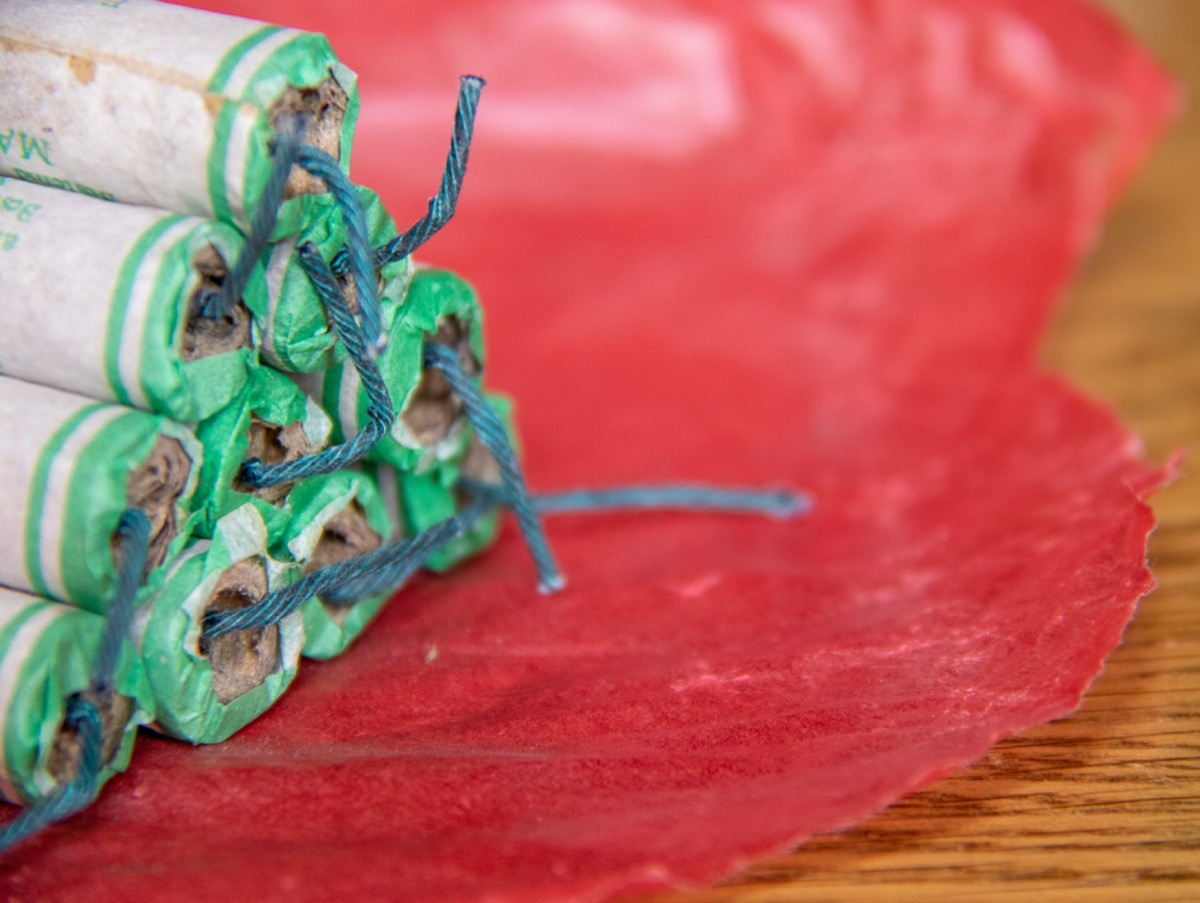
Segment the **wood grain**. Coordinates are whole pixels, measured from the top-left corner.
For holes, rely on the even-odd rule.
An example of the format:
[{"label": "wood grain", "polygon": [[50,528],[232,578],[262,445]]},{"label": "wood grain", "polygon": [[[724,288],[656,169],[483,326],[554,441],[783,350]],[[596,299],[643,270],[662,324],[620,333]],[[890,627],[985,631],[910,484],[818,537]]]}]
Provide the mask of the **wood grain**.
[{"label": "wood grain", "polygon": [[[852,830],[814,838],[791,855],[758,864],[723,886],[699,892],[653,896],[652,903],[781,903],[785,901],[996,899],[1067,901],[1200,901],[1200,481],[1193,461],[1175,483],[1152,500],[1160,521],[1149,550],[1160,587],[1147,599],[1078,714],[1002,742],[982,762],[911,796]],[[1090,260],[1044,347],[1043,361],[1098,397],[1112,401],[1129,424],[1144,436],[1149,455],[1160,462],[1182,448],[1195,455],[1200,432],[1200,116],[1191,110],[1156,151],[1117,208],[1095,256]],[[1104,0],[1107,5],[1200,97],[1200,0]]]}]

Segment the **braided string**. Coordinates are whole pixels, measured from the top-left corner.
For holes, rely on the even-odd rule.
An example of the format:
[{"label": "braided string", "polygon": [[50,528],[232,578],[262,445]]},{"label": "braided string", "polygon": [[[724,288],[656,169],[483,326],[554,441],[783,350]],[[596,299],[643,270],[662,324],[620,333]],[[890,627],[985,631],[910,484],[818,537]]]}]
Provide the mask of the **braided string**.
[{"label": "braided string", "polygon": [[[309,242],[297,247],[297,255],[358,371],[368,397],[368,424],[353,438],[321,452],[271,466],[255,458],[242,463],[238,477],[250,487],[261,488],[341,469],[356,462],[390,431],[395,415],[390,394],[373,361],[386,340],[382,327],[375,268],[404,258],[442,227],[453,217],[466,168],[477,103],[484,79],[466,75],[460,81],[454,131],[439,192],[430,200],[427,215],[400,237],[372,251],[364,212],[355,188],[332,157],[309,145],[293,149],[297,163],[323,181],[340,205],[347,230],[348,243],[334,257],[330,266]],[[335,276],[352,275],[358,292],[361,325],[350,310]],[[277,209],[268,218],[266,206],[272,196],[267,191],[256,221],[269,219],[273,227]],[[287,173],[278,160],[276,170]]]},{"label": "braided string", "polygon": [[142,510],[130,508],[121,514],[116,531],[121,551],[121,557],[113,600],[107,612],[105,629],[91,676],[92,687],[101,693],[110,690],[123,643],[130,634],[135,608],[135,596],[144,576],[149,553],[151,526],[149,518]]},{"label": "braided string", "polygon": [[[80,811],[91,803],[98,794],[100,777],[104,764],[102,757],[103,721],[97,704],[81,695],[69,699],[62,729],[74,731],[80,743],[80,756],[75,777],[52,793],[23,811],[0,831],[0,853],[50,826]],[[90,689],[95,697],[111,692],[122,644],[129,633],[133,618],[136,592],[145,569],[149,552],[150,523],[143,511],[130,509],[122,514],[117,529],[121,552],[116,589],[106,617],[105,628],[89,680]]]},{"label": "braided string", "polygon": [[386,566],[367,571],[328,592],[322,597],[325,602],[337,605],[351,605],[385,591],[393,591],[405,583],[426,561],[454,539],[470,530],[475,523],[491,506],[489,502],[481,500],[472,503],[454,515],[404,542],[407,548],[402,554],[399,550]]},{"label": "braided string", "polygon": [[539,592],[550,593],[561,590],[565,584],[546,537],[537,512],[532,504],[519,462],[503,423],[460,364],[456,353],[445,345],[429,342],[424,347],[424,364],[441,372],[454,392],[462,402],[468,418],[481,442],[494,458],[500,471],[508,503],[516,518],[539,575]]},{"label": "braided string", "polygon": [[203,623],[203,636],[209,639],[237,631],[271,626],[294,612],[308,599],[317,596],[338,605],[349,605],[385,590],[393,590],[443,546],[467,530],[482,511],[482,505],[469,507],[412,538],[395,542],[314,571],[288,586],[269,594],[253,605],[242,609],[207,613]]},{"label": "braided string", "polygon": [[[778,518],[788,518],[812,510],[811,496],[788,489],[761,490],[717,487],[698,484],[662,484],[602,488],[585,488],[552,492],[534,492],[529,495],[534,508],[542,514],[583,513],[617,510],[671,510],[760,515]],[[508,498],[502,486],[461,478],[456,485],[471,497],[497,505],[508,505]]]},{"label": "braided string", "polygon": [[239,471],[239,479],[252,487],[264,487],[343,469],[361,458],[390,431],[395,417],[391,396],[383,378],[365,346],[363,335],[354,319],[337,280],[315,246],[309,242],[297,247],[297,254],[318,295],[321,299],[339,336],[346,346],[368,396],[368,422],[358,434],[346,441],[317,453],[270,466],[255,457],[244,461]]},{"label": "braided string", "polygon": [[460,81],[451,143],[439,190],[429,201],[426,215],[402,234],[375,251],[379,265],[408,257],[448,223],[454,216],[466,169],[478,101],[485,81],[478,76],[463,76]]},{"label": "braided string", "polygon": [[[503,505],[513,510],[539,574],[539,589],[549,593],[565,585],[541,525],[539,513],[609,510],[619,508],[669,508],[763,514],[784,518],[809,509],[809,497],[786,490],[763,491],[719,488],[685,484],[587,489],[533,495],[528,492],[520,465],[503,424],[448,347],[428,342],[423,350],[423,364],[441,372],[461,402],[481,442],[497,462],[503,485],[498,486],[462,481],[459,485],[474,497],[470,504],[456,515],[415,536],[323,568],[241,610],[208,613],[202,633],[207,637],[273,625],[316,595],[331,604],[347,605],[399,586],[444,545],[468,530],[485,511]],[[296,251],[360,374],[368,397],[368,425],[356,436],[341,445],[303,459],[269,467],[254,459],[243,464],[242,479],[252,485],[267,485],[342,468],[369,450],[391,427],[395,416],[390,396],[365,344],[366,317],[361,329],[350,312],[335,275],[353,273],[357,283],[366,273],[356,253],[364,247],[350,228],[350,246],[339,251],[328,266],[311,244],[301,246]],[[374,250],[376,267],[408,257],[453,217],[464,176],[482,79],[467,75],[461,79],[453,136],[439,191],[430,201],[426,215],[396,239]],[[339,191],[348,192],[351,187],[339,170],[328,172],[330,185],[345,180]],[[305,147],[304,157],[320,160]],[[308,170],[323,178],[324,171]]]},{"label": "braided string", "polygon": [[338,203],[347,232],[347,244],[344,250],[347,256],[347,267],[356,285],[362,327],[367,343],[368,357],[375,358],[386,344],[378,293],[377,278],[366,215],[356,188],[333,157],[318,148],[306,145],[300,149],[297,162],[307,171],[323,181]]},{"label": "braided string", "polygon": [[4,852],[55,823],[64,820],[85,808],[96,798],[98,778],[101,767],[100,756],[102,727],[100,713],[94,704],[77,697],[69,701],[64,726],[75,732],[79,739],[81,752],[76,777],[48,796],[23,811],[0,832],[0,852]]},{"label": "braided string", "polygon": [[[478,76],[467,75],[460,78],[451,143],[438,192],[429,200],[426,214],[403,233],[375,250],[375,264],[380,267],[407,258],[439,231],[453,218],[465,175],[479,97],[486,81]],[[349,265],[347,251],[341,251],[333,259],[333,270],[340,275],[345,273]]]},{"label": "braided string", "polygon": [[[513,506],[506,487],[462,479],[458,485],[473,498],[463,510],[414,536],[312,572],[290,586],[270,594],[253,606],[240,610],[208,613],[204,623],[204,635],[209,638],[232,632],[269,626],[297,610],[309,597],[320,596],[327,604],[350,605],[385,591],[394,591],[431,557],[452,540],[468,531],[482,515],[496,506]],[[811,510],[811,498],[788,489],[766,490],[732,489],[686,484],[669,484],[526,494],[533,507],[541,513],[591,512],[618,509],[671,509],[764,515],[783,519]]]},{"label": "braided string", "polygon": [[228,315],[241,298],[255,266],[265,251],[277,220],[280,206],[292,166],[297,162],[304,125],[303,118],[295,116],[268,147],[275,159],[240,256],[226,275],[219,291],[208,293],[198,301],[200,315],[209,319],[220,319]]}]

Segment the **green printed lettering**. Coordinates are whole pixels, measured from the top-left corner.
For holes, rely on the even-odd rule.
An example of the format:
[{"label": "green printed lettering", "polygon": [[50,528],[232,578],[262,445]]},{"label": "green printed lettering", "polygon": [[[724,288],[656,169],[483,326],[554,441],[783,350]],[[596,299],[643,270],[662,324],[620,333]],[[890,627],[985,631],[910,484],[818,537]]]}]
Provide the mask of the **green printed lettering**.
[{"label": "green printed lettering", "polygon": [[84,194],[88,196],[107,201],[116,201],[115,195],[109,192],[72,182],[66,179],[31,172],[15,167],[12,172],[18,179],[67,191]]},{"label": "green printed lettering", "polygon": [[75,182],[75,187],[79,193],[84,194],[91,197],[108,201],[116,201],[115,195],[111,193],[92,188]]},{"label": "green printed lettering", "polygon": [[42,159],[45,164],[49,166],[54,165],[50,159],[49,152],[49,140],[34,138],[21,131],[20,135],[21,143],[21,155],[23,159],[28,161],[35,154]]},{"label": "green printed lettering", "polygon": [[41,209],[42,205],[29,203],[18,197],[12,196],[0,197],[0,211],[7,213],[12,213],[18,222],[27,223],[31,221],[35,213]]},{"label": "green printed lettering", "polygon": [[17,244],[19,239],[19,235],[11,232],[0,232],[0,249],[7,251],[11,251]]},{"label": "green printed lettering", "polygon": [[68,180],[36,173],[32,173],[19,168],[13,167],[13,173],[20,179],[55,188],[58,188],[69,191],[76,191],[74,185]]},{"label": "green printed lettering", "polygon": [[9,155],[18,155],[22,159],[28,161],[35,156],[41,159],[49,167],[54,165],[50,158],[50,142],[48,138],[37,138],[19,130],[10,128],[6,131],[0,131],[0,154]]}]

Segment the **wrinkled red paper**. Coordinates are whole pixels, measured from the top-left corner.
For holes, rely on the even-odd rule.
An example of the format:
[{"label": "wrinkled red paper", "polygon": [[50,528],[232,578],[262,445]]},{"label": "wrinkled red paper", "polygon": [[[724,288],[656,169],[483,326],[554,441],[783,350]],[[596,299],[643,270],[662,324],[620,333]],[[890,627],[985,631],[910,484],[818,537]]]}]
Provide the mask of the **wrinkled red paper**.
[{"label": "wrinkled red paper", "polygon": [[380,191],[401,225],[419,217],[440,176],[459,73],[488,76],[460,216],[422,255],[473,280],[488,310],[490,384],[517,396],[531,483],[544,488],[681,478],[810,488],[817,510],[795,521],[668,514],[553,519],[549,533],[571,582],[565,594],[543,599],[512,528],[492,553],[448,576],[418,579],[344,659],[307,665],[277,708],[225,744],[201,749],[145,736],[129,773],[111,782],[97,805],[0,862],[0,879],[10,898],[590,901],[621,891],[708,882],[813,833],[848,825],[981,754],[1000,737],[1074,710],[1152,580],[1143,559],[1152,517],[1142,498],[1163,479],[1108,410],[1036,369],[1032,354],[1053,304],[1095,236],[1102,213],[1172,108],[1175,93],[1156,67],[1102,16],[1073,0],[780,0],[750,4],[597,0],[367,4],[227,1],[207,5],[324,31],[362,80],[363,115],[351,175]]}]

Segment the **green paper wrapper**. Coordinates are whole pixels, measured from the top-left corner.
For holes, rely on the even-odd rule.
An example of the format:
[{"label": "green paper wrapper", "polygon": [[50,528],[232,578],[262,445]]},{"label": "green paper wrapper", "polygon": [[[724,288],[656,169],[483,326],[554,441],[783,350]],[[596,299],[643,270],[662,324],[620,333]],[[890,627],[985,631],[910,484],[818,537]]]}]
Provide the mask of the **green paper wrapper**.
[{"label": "green paper wrapper", "polygon": [[[454,515],[463,507],[465,500],[454,486],[460,477],[475,481],[499,485],[501,481],[498,468],[493,458],[468,425],[460,440],[456,453],[450,458],[422,473],[397,471],[379,481],[384,492],[394,484],[404,531],[408,535],[414,535]],[[431,570],[443,572],[479,553],[494,541],[498,528],[498,515],[493,512],[481,517],[470,530],[453,540],[428,560],[427,565]],[[489,394],[486,399],[503,421],[513,443],[517,444],[512,402],[505,396]]]},{"label": "green paper wrapper", "polygon": [[324,448],[328,443],[332,425],[324,412],[289,379],[270,368],[260,367],[253,371],[247,384],[235,399],[221,411],[196,426],[196,435],[205,450],[195,505],[200,517],[195,529],[200,536],[211,536],[217,521],[224,515],[249,502],[258,506],[273,536],[280,532],[290,516],[285,503],[294,484],[287,483],[255,490],[240,482],[237,477],[240,466],[248,458],[258,458],[269,464],[289,461]]},{"label": "green paper wrapper", "polygon": [[[199,215],[245,226],[251,220],[271,171],[268,144],[281,120],[300,114],[306,119],[305,141],[329,152],[347,170],[358,103],[355,75],[337,61],[324,36],[148,0],[0,0],[0,85],[0,173],[95,197]],[[288,183],[289,196],[324,191],[321,183],[296,167]]]},{"label": "green paper wrapper", "polygon": [[[395,523],[388,514],[374,481],[363,472],[341,471],[304,481],[296,486],[289,498],[291,521],[275,551],[277,557],[285,557],[303,564],[303,574],[377,548],[396,533]],[[305,641],[303,654],[309,658],[326,659],[341,653],[365,628],[387,601],[388,593],[345,606],[327,604],[317,596],[307,600],[302,607]]]},{"label": "green paper wrapper", "polygon": [[[110,540],[123,510],[130,507],[142,508],[151,520],[150,565],[157,565],[183,545],[196,523],[190,509],[202,458],[200,445],[189,430],[160,416],[87,399],[13,379],[0,377],[0,422],[6,426],[0,444],[0,528],[9,539],[0,545],[0,584],[103,613],[113,592],[117,569]],[[157,567],[146,578],[151,587],[162,577]]]},{"label": "green paper wrapper", "polygon": [[92,613],[0,587],[0,797],[11,802],[31,803],[51,793],[74,778],[78,768],[80,748],[77,738],[63,724],[70,698],[82,694],[96,704],[101,713],[102,727],[100,783],[127,768],[139,725],[150,722],[153,710],[151,693],[140,661],[130,643],[122,644],[111,692],[99,697],[89,690],[89,679],[105,630],[104,619]]},{"label": "green paper wrapper", "polygon": [[[438,371],[423,369],[423,345],[430,336],[457,349],[462,366],[470,373],[481,373],[484,352],[481,310],[472,287],[451,272],[422,267],[412,273],[403,304],[390,321],[388,344],[376,362],[387,384],[398,413],[392,429],[369,453],[369,458],[405,471],[423,472],[454,456],[461,447],[465,422],[462,405]],[[345,362],[301,383],[318,400],[334,422],[334,442],[356,434],[367,424],[368,399],[352,362]]]},{"label": "green paper wrapper", "polygon": [[304,639],[300,612],[293,613],[274,627],[231,633],[208,642],[201,639],[202,620],[207,611],[243,608],[291,582],[299,572],[296,565],[277,562],[268,555],[268,528],[255,505],[244,505],[219,520],[211,540],[196,540],[169,564],[161,589],[144,595],[133,631],[156,704],[156,730],[196,743],[221,742],[264,712],[279,698],[295,676]]},{"label": "green paper wrapper", "polygon": [[[273,234],[274,242],[265,258],[265,277],[247,292],[247,301],[262,326],[261,352],[265,360],[282,370],[305,373],[323,370],[347,357],[347,349],[339,340],[294,249],[311,241],[328,263],[346,246],[347,234],[340,208],[327,196],[314,200],[305,211],[282,211]],[[404,296],[411,265],[408,258],[387,265],[377,270],[382,322],[389,324]],[[397,229],[375,193],[363,187],[356,188],[366,213],[369,241],[375,248],[396,237]],[[357,311],[357,292],[352,278],[342,278],[341,282],[351,308]]]},{"label": "green paper wrapper", "polygon": [[147,207],[114,204],[0,176],[0,355],[0,373],[94,398],[158,412],[185,423],[205,418],[226,404],[245,383],[253,358],[250,312],[240,303],[221,321],[199,318],[196,301],[201,292],[218,286],[245,243],[233,226]]}]

